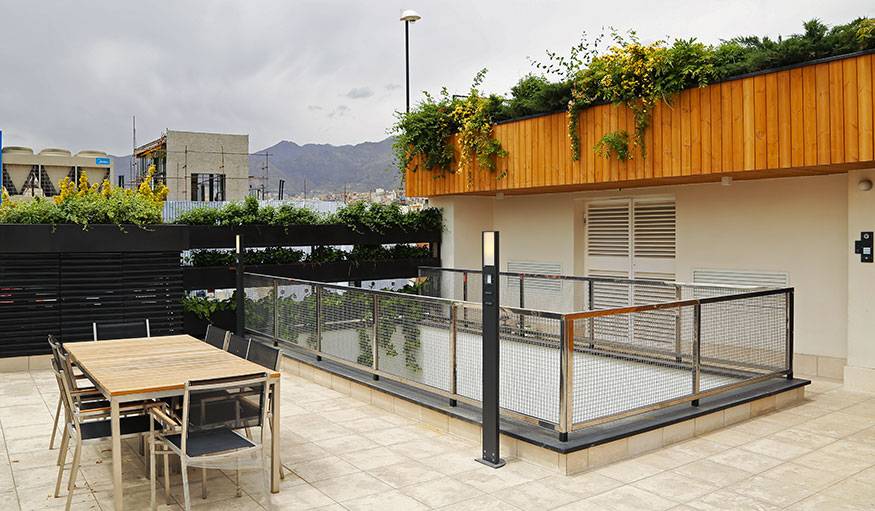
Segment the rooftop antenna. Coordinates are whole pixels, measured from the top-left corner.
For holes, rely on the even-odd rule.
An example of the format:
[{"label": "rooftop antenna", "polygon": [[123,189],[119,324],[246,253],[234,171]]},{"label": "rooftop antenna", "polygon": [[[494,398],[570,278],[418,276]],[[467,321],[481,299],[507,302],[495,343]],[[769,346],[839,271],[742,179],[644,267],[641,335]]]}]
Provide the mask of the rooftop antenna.
[{"label": "rooftop antenna", "polygon": [[139,175],[138,172],[138,162],[136,156],[137,143],[136,142],[136,119],[135,114],[132,118],[132,153],[130,163],[129,173],[130,173],[128,181],[133,184],[134,177]]}]

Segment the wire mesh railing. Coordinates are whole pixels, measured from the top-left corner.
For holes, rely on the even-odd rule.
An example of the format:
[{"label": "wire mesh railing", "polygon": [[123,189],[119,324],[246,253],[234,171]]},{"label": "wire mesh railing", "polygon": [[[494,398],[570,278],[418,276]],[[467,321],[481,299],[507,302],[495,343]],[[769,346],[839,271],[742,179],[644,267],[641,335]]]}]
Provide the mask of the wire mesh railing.
[{"label": "wire mesh railing", "polygon": [[[499,399],[502,414],[557,431],[564,440],[570,432],[596,424],[699,399],[779,376],[792,376],[793,289],[745,288],[603,278],[502,274],[503,295],[518,285],[516,297],[501,302],[499,333]],[[479,302],[479,272],[423,268],[421,294],[409,294],[248,273],[244,277],[246,329],[283,345],[360,370],[477,407],[482,397],[482,308]],[[561,283],[577,311],[533,298],[535,279]],[[550,306],[542,311],[529,305],[534,302]]]}]

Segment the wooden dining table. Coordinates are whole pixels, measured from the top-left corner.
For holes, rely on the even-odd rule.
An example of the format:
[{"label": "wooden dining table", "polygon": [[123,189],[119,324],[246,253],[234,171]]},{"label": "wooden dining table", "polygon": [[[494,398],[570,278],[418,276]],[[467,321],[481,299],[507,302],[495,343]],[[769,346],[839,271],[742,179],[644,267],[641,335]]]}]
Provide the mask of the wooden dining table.
[{"label": "wooden dining table", "polygon": [[270,401],[272,426],[271,443],[271,493],[279,492],[280,469],[280,373],[233,355],[188,335],[172,335],[156,337],[69,343],[64,345],[72,360],[95,385],[111,404],[111,420],[114,502],[116,511],[123,510],[122,456],[120,422],[120,407],[122,403],[183,395],[186,381],[241,376],[267,371],[273,397]]}]

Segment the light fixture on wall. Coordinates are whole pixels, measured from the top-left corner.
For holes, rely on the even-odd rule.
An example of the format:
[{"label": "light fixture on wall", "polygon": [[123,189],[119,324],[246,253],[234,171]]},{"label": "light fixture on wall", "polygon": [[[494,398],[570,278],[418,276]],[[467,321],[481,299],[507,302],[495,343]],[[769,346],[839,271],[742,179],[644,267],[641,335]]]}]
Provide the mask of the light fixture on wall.
[{"label": "light fixture on wall", "polygon": [[869,179],[863,179],[859,181],[857,186],[858,190],[863,191],[868,191],[872,190],[873,186],[873,182]]},{"label": "light fixture on wall", "polygon": [[729,186],[732,184],[733,178],[730,176],[725,176],[721,177],[721,185],[724,186]]}]

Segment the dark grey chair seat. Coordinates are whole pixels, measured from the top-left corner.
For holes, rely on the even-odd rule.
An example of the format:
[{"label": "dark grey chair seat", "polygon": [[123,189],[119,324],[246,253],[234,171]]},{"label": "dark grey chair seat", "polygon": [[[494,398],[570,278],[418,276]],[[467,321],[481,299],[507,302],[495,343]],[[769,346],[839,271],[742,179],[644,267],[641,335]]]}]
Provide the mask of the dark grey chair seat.
[{"label": "dark grey chair seat", "polygon": [[[106,438],[111,437],[111,420],[105,420],[82,422],[80,425],[83,440]],[[135,416],[123,417],[120,420],[120,430],[122,435],[128,435],[140,433],[145,433],[149,431],[149,421],[150,417],[145,415],[139,415]]]},{"label": "dark grey chair seat", "polygon": [[[205,431],[189,432],[186,447],[188,457],[194,457],[213,454],[251,447],[255,444],[227,427],[224,427]],[[181,449],[181,434],[175,434],[164,437],[179,449]]]}]

